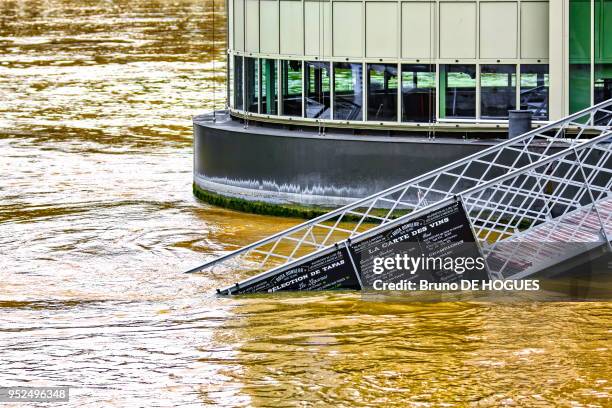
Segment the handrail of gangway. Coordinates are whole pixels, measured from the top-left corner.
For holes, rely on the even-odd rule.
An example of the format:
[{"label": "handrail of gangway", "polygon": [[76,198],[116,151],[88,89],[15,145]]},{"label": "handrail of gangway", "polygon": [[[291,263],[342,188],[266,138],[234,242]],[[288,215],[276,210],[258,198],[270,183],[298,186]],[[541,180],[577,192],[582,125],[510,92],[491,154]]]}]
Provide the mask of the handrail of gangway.
[{"label": "handrail of gangway", "polygon": [[[376,226],[364,232],[357,235],[353,239],[364,239],[375,235],[385,229],[392,228],[439,208],[459,200],[463,201],[467,197],[471,195],[475,195],[494,186],[499,185],[520,175],[527,174],[535,169],[559,160],[565,156],[571,154],[575,154],[592,146],[605,141],[612,137],[612,129],[577,146],[569,147],[547,157],[478,185],[467,189],[453,196],[437,201],[387,223]],[[252,277],[242,282],[241,285],[247,285],[250,281],[259,279],[264,276],[271,276],[279,271],[290,269],[317,257],[318,255],[334,248],[341,247],[343,243],[351,243],[352,239],[347,239],[337,242],[276,267]],[[223,293],[237,286],[237,283],[216,291],[219,293]],[[609,244],[612,237],[605,237]],[[592,204],[596,204],[598,200],[594,200]],[[612,174],[612,168],[608,171]],[[605,228],[603,224],[599,226]]]},{"label": "handrail of gangway", "polygon": [[[274,234],[209,261],[187,271],[184,273],[194,273],[211,267],[256,248],[270,243],[278,239],[308,227],[344,214],[352,209],[358,208],[363,204],[399,190],[403,188],[420,182],[450,169],[460,167],[477,159],[500,150],[507,146],[520,143],[528,139],[559,128],[563,128],[575,120],[590,114],[589,121],[594,121],[595,113],[608,106],[612,106],[612,98],[544,126],[532,130],[516,137],[501,142],[481,151],[460,159],[381,191],[360,199],[356,201]],[[583,130],[590,129],[602,131],[610,126],[585,125],[578,123],[574,124]],[[568,141],[563,134],[563,141]],[[577,136],[581,136],[582,130]],[[605,110],[608,114],[612,112]],[[559,131],[555,138],[559,135]]]}]

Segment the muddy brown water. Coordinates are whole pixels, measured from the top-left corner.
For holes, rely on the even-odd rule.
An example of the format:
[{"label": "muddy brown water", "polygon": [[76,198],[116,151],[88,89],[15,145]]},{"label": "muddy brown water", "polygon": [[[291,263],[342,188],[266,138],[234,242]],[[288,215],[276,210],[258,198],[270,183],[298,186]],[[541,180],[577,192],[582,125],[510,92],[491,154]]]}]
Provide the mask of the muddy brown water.
[{"label": "muddy brown water", "polygon": [[181,272],[215,256],[300,221],[243,214],[200,203],[191,195],[191,116],[224,104],[224,22],[222,1],[22,1],[0,0],[0,385],[71,385],[71,406],[395,406],[611,406],[612,309],[609,303],[528,303],[520,304],[442,303],[416,304],[365,301],[356,293],[316,293],[245,298],[216,298],[213,290],[244,277],[244,272],[231,271],[186,275]]}]

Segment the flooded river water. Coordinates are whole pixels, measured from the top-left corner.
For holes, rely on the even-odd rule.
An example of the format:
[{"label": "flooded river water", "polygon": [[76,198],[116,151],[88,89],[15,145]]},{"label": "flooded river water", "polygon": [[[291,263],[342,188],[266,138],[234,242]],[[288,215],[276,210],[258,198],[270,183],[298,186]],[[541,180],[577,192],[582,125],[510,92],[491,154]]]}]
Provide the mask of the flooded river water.
[{"label": "flooded river water", "polygon": [[612,306],[608,303],[568,303],[498,304],[476,303],[400,304],[365,301],[356,293],[317,293],[236,299],[215,297],[214,290],[245,276],[222,272],[186,275],[181,272],[224,252],[299,222],[293,219],[256,216],[217,208],[197,201],[192,195],[191,116],[223,105],[224,81],[223,50],[224,30],[223,3],[202,0],[148,1],[0,0],[0,385],[64,385],[72,387],[70,406],[351,406],[612,406]]}]

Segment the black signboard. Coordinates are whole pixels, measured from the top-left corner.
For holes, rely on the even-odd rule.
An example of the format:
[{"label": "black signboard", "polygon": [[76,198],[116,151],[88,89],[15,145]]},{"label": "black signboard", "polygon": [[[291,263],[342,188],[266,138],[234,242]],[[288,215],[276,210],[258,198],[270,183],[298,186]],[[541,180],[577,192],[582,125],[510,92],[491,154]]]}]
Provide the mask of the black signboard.
[{"label": "black signboard", "polygon": [[299,265],[283,270],[279,270],[274,273],[265,273],[226,289],[219,293],[226,295],[231,294],[268,293],[280,291],[289,291],[345,289],[359,290],[361,287],[345,247],[340,247]]},{"label": "black signboard", "polygon": [[[455,202],[446,206],[387,229],[373,236],[351,243],[351,253],[360,275],[364,288],[371,288],[376,280],[396,284],[401,281],[456,282],[464,279],[471,280],[488,279],[488,274],[476,242],[467,216],[461,203]],[[469,268],[465,268],[467,261]],[[385,268],[384,261],[388,262]]]},{"label": "black signboard", "polygon": [[376,259],[389,259],[399,256],[406,255],[410,257],[416,257],[421,256],[421,250],[416,233],[421,226],[421,222],[416,220],[411,220],[402,224],[394,226],[375,235],[360,241],[354,242],[350,245],[352,257],[360,274],[361,280],[364,287],[371,287],[374,281],[379,279],[388,282],[397,282],[407,278],[404,271],[393,269],[387,269],[380,274],[374,273]]},{"label": "black signboard", "polygon": [[417,281],[452,283],[462,280],[488,280],[489,276],[474,236],[466,213],[461,202],[457,201],[397,225],[390,226],[374,235],[348,243],[350,254],[345,246],[337,247],[296,266],[265,273],[220,291],[226,295],[288,291],[373,288],[375,281],[390,283]]}]

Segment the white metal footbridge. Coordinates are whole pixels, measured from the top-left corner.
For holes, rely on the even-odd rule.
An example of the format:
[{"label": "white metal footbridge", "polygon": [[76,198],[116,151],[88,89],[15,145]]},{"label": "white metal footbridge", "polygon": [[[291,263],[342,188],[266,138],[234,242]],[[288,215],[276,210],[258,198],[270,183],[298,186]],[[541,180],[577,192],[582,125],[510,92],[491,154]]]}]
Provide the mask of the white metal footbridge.
[{"label": "white metal footbridge", "polygon": [[[612,225],[612,99],[495,145],[482,151],[305,222],[207,262],[189,271],[195,272],[221,265],[229,267],[252,263],[253,269],[266,273],[300,263],[343,242],[390,227],[452,202],[460,201],[464,207],[480,250],[487,261],[491,276],[496,279],[514,279],[527,276],[543,265],[552,265],[572,256],[579,246],[581,251],[603,245],[611,249]],[[569,248],[568,243],[583,243]]]}]

